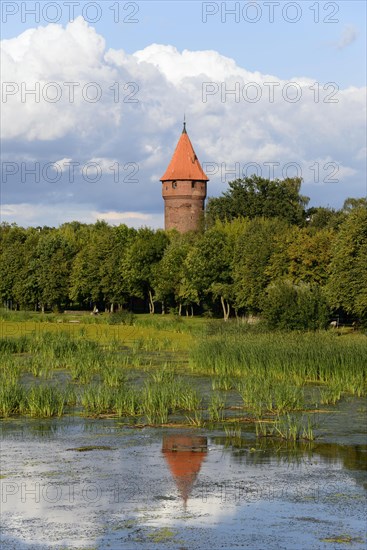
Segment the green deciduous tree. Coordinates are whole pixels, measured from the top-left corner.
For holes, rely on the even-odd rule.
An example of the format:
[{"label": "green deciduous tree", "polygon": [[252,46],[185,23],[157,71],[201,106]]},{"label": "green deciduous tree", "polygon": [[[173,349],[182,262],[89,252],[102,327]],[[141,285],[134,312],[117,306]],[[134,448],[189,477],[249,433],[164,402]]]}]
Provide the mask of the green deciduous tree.
[{"label": "green deciduous tree", "polygon": [[344,221],[345,217],[345,212],[324,207],[313,207],[308,209],[306,213],[307,226],[316,229],[320,229],[329,228],[333,230],[337,230],[340,224]]},{"label": "green deciduous tree", "polygon": [[232,298],[232,276],[231,269],[233,254],[233,248],[230,244],[230,239],[228,233],[220,224],[206,231],[196,243],[195,247],[191,250],[187,256],[185,264],[186,270],[186,276],[192,288],[201,302],[207,299],[213,301],[219,299],[222,307],[225,320],[227,320],[229,315]]},{"label": "green deciduous tree", "polygon": [[231,182],[229,191],[221,197],[210,202],[209,225],[207,231],[183,234],[145,228],[136,231],[124,225],[114,227],[101,220],[93,225],[70,222],[56,228],[42,227],[26,229],[5,223],[0,225],[0,299],[10,308],[62,307],[95,305],[111,311],[137,297],[146,301],[153,314],[157,299],[166,307],[180,311],[186,307],[186,314],[197,304],[212,314],[222,310],[224,319],[228,319],[231,311],[265,314],[276,326],[309,327],[321,326],[325,295],[334,311],[340,309],[367,322],[367,204],[365,199],[348,199],[340,212],[322,208],[309,209],[304,220],[305,198],[300,195],[300,180],[269,181],[254,177]]},{"label": "green deciduous tree", "polygon": [[325,284],[328,276],[329,265],[331,261],[331,246],[336,236],[336,232],[329,228],[325,228],[317,230],[313,228],[300,228],[294,225],[285,233],[278,233],[275,240],[274,255],[273,253],[266,269],[267,274],[273,280],[281,278],[288,279],[297,284],[301,282],[315,284]]},{"label": "green deciduous tree", "polygon": [[157,274],[155,267],[162,258],[166,247],[169,242],[168,236],[165,232],[160,230],[156,231],[146,228],[142,228],[137,231],[136,236],[128,248],[121,264],[121,272],[124,283],[130,295],[140,298],[149,300],[149,309],[150,313],[154,313],[155,309],[155,300],[154,291]]},{"label": "green deciduous tree", "polygon": [[256,218],[254,217],[281,218],[291,224],[303,225],[306,218],[305,207],[310,199],[300,194],[302,178],[290,178],[272,181],[253,175],[253,176],[229,182],[229,189],[223,193],[221,197],[209,199],[207,209],[207,222],[210,227],[216,219],[229,220],[240,217]]},{"label": "green deciduous tree", "polygon": [[349,197],[344,201],[343,208],[343,212],[350,213],[353,209],[358,208],[363,208],[367,209],[367,199],[366,197],[356,198]]},{"label": "green deciduous tree", "polygon": [[22,266],[14,286],[14,293],[16,301],[20,304],[20,307],[24,309],[31,308],[37,310],[40,299],[40,286],[38,274],[39,265],[37,253],[41,233],[36,229],[32,228],[27,228],[26,239],[22,246],[20,252],[22,259]]},{"label": "green deciduous tree", "polygon": [[188,295],[187,294],[188,288],[186,284],[184,267],[185,261],[197,238],[197,234],[191,232],[184,234],[180,234],[174,231],[169,236],[170,240],[159,263],[155,264],[154,271],[154,291],[156,299],[163,303],[162,313],[164,313],[166,304],[172,307],[178,306],[178,314],[181,315],[182,306],[187,304]]},{"label": "green deciduous tree", "polygon": [[24,263],[23,252],[23,245],[26,240],[26,230],[15,225],[2,224],[1,229],[1,243],[0,282],[0,293],[2,302],[7,304],[13,307],[19,304],[18,299],[19,297],[15,286],[20,282]]},{"label": "green deciduous tree", "polygon": [[68,303],[69,281],[74,252],[68,241],[57,231],[42,232],[39,240],[37,250],[37,275],[39,291],[39,295],[42,311],[47,306],[54,308],[59,308],[64,304]]},{"label": "green deciduous tree", "polygon": [[268,271],[268,266],[279,242],[286,233],[289,227],[283,220],[275,219],[255,218],[247,223],[244,230],[236,241],[233,263],[233,275],[235,303],[236,309],[246,310],[252,313],[258,313],[261,309],[262,300],[266,288],[273,278],[272,273]]},{"label": "green deciduous tree", "polygon": [[88,226],[78,240],[78,245],[80,249],[75,258],[71,275],[70,296],[75,302],[87,305],[91,304],[106,307],[113,311],[115,304],[123,304],[129,295],[121,273],[121,263],[130,243],[135,235],[136,231],[122,224],[113,228],[103,221],[99,221],[92,226]]},{"label": "green deciduous tree", "polygon": [[331,306],[334,308],[343,308],[346,312],[356,315],[366,322],[367,320],[367,208],[364,206],[359,206],[351,210],[341,228],[332,248],[332,258],[330,268],[330,275],[326,286]]}]

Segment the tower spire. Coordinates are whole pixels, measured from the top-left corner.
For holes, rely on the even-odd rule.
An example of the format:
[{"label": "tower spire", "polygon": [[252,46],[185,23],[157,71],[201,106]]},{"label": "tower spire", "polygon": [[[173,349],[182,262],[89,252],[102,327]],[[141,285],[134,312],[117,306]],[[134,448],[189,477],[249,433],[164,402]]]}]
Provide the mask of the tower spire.
[{"label": "tower spire", "polygon": [[185,112],[184,114],[183,129],[182,133],[185,134],[187,133],[186,128],[186,121]]}]

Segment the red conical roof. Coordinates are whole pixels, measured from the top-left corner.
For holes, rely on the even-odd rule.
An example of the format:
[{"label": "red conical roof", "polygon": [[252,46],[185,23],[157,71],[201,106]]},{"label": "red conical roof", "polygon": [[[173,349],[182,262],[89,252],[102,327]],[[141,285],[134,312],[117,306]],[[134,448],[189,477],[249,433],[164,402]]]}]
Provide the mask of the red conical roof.
[{"label": "red conical roof", "polygon": [[184,127],[169,165],[163,176],[161,177],[161,181],[174,180],[185,180],[208,181],[209,179],[202,169],[187,133],[184,122]]}]

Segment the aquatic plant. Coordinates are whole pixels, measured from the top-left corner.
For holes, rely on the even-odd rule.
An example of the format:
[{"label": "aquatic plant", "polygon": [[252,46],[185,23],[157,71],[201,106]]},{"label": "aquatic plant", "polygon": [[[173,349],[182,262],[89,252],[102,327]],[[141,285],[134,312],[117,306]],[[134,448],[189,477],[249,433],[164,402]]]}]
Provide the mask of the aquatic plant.
[{"label": "aquatic plant", "polygon": [[227,437],[241,437],[242,432],[241,425],[237,423],[231,423],[229,424],[225,424],[224,426],[224,430]]},{"label": "aquatic plant", "polygon": [[173,411],[176,404],[176,396],[171,391],[172,387],[170,383],[158,383],[151,381],[146,384],[142,394],[142,397],[140,409],[142,413],[150,424],[161,424],[167,422],[169,413]]},{"label": "aquatic plant", "polygon": [[292,416],[289,414],[282,416],[278,416],[276,420],[272,423],[259,421],[256,424],[256,437],[279,437],[286,440],[295,441],[302,439],[311,441],[314,440],[314,427],[309,416],[307,417],[305,422],[303,417]]},{"label": "aquatic plant", "polygon": [[341,398],[342,390],[340,384],[335,382],[325,387],[320,388],[320,403],[323,404],[331,404],[335,405]]},{"label": "aquatic plant", "polygon": [[34,417],[45,418],[55,416],[61,416],[64,412],[68,396],[66,390],[62,391],[55,387],[51,386],[45,386],[41,385],[32,387],[26,397],[24,408],[26,413],[27,413]]},{"label": "aquatic plant", "polygon": [[342,339],[331,333],[255,333],[248,332],[244,334],[215,335],[197,342],[190,354],[190,365],[192,370],[203,374],[237,378],[246,381],[249,376],[258,379],[272,379],[282,383],[292,381],[295,386],[311,382],[329,383],[340,381],[350,392],[361,395],[366,395],[367,366],[367,346],[362,337]]},{"label": "aquatic plant", "polygon": [[21,373],[23,369],[23,363],[25,362],[19,360],[19,357],[15,357],[9,353],[7,353],[2,355],[1,359],[0,372],[0,379],[5,383],[13,382],[13,383],[17,382]]},{"label": "aquatic plant", "polygon": [[90,365],[86,364],[83,358],[73,357],[68,362],[68,367],[70,371],[72,380],[79,382],[83,384],[88,384],[92,379],[93,375],[93,371],[90,367]]},{"label": "aquatic plant", "polygon": [[234,388],[235,387],[235,383],[232,377],[233,376],[223,375],[219,375],[212,377],[212,389],[215,390],[219,390],[228,391]]},{"label": "aquatic plant", "polygon": [[0,339],[0,355],[3,355],[7,353],[23,353],[29,350],[30,341],[28,337],[23,335],[16,337],[5,337]]},{"label": "aquatic plant", "polygon": [[132,388],[123,387],[118,390],[114,395],[113,407],[113,411],[120,417],[127,416],[136,416],[139,412],[140,409],[139,396],[138,392]]},{"label": "aquatic plant", "polygon": [[81,402],[87,414],[96,415],[106,414],[112,412],[114,408],[114,393],[111,389],[106,386],[102,384],[92,384],[92,385],[85,387],[83,392],[81,396]]},{"label": "aquatic plant", "polygon": [[115,388],[120,386],[126,383],[126,376],[122,369],[118,367],[108,367],[102,372],[103,381],[108,387]]},{"label": "aquatic plant", "polygon": [[202,404],[202,400],[198,393],[196,389],[192,387],[187,383],[181,382],[177,389],[178,397],[176,402],[178,408],[188,411],[193,411],[201,408]]},{"label": "aquatic plant", "polygon": [[194,410],[192,414],[188,415],[185,416],[186,419],[189,425],[196,427],[204,427],[205,423],[204,414],[202,410]]},{"label": "aquatic plant", "polygon": [[210,421],[215,422],[219,422],[223,421],[224,417],[225,400],[218,394],[216,393],[211,395],[211,400],[208,407],[209,417]]},{"label": "aquatic plant", "polygon": [[0,415],[3,417],[8,417],[13,415],[22,413],[24,408],[25,394],[24,389],[19,383],[12,380],[7,380],[3,378],[0,381]]},{"label": "aquatic plant", "polygon": [[[26,392],[29,396],[32,385],[39,384],[39,380],[32,380],[28,372],[39,379],[52,377],[47,387],[54,388],[57,380],[66,381],[70,376],[78,393],[74,393],[73,403],[84,406],[86,414],[115,414],[119,416],[139,416],[153,424],[166,423],[171,414],[184,415],[184,411],[194,413],[185,418],[193,425],[201,425],[207,420],[221,423],[225,416],[220,392],[236,389],[241,397],[243,407],[256,417],[262,418],[266,415],[278,415],[277,420],[284,414],[305,409],[310,403],[335,404],[346,394],[361,396],[367,395],[367,354],[366,337],[360,334],[338,336],[334,333],[271,333],[242,327],[233,323],[225,324],[215,321],[168,319],[137,316],[134,332],[135,340],[122,340],[129,326],[92,323],[68,327],[66,323],[43,323],[40,330],[12,336],[19,327],[5,321],[13,331],[11,336],[0,339],[0,377],[9,385],[2,398],[5,404],[3,415],[28,413],[26,395],[22,404],[16,405],[15,388],[20,388],[19,381],[30,387]],[[184,348],[184,343],[189,354],[189,364],[195,375],[211,376],[211,386],[215,392],[210,398],[206,385],[197,386],[195,380],[188,377],[186,352],[172,354],[172,349]],[[128,384],[126,368],[139,369],[138,379],[148,379],[139,389]],[[213,327],[204,334],[205,327]],[[80,391],[82,385],[88,386]]]}]

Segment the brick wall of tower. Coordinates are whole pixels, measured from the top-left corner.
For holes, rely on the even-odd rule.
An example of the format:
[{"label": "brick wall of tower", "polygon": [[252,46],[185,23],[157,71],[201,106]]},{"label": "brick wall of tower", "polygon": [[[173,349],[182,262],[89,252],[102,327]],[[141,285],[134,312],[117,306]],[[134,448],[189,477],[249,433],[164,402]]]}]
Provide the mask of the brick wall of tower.
[{"label": "brick wall of tower", "polygon": [[184,181],[162,181],[162,193],[165,203],[165,230],[176,228],[175,229],[182,233],[192,230],[196,230],[200,228],[204,210],[204,204],[206,196],[206,181],[201,181],[186,180]]}]

